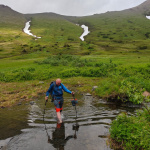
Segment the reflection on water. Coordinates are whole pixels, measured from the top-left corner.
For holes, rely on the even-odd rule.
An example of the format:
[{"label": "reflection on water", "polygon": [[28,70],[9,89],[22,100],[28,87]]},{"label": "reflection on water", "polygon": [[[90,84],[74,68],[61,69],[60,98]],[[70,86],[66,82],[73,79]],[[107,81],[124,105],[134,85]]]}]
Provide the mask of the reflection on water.
[{"label": "reflection on water", "polygon": [[60,150],[75,150],[79,149],[86,150],[108,150],[110,149],[106,144],[107,137],[109,133],[110,124],[114,118],[121,112],[125,112],[131,115],[135,113],[135,108],[133,108],[118,106],[112,103],[108,103],[102,100],[95,99],[91,96],[84,96],[78,95],[78,104],[76,108],[71,105],[70,101],[72,97],[65,97],[64,109],[63,113],[65,117],[63,124],[57,124],[55,110],[53,105],[50,101],[46,106],[44,115],[44,104],[43,97],[31,105],[23,104],[21,106],[17,106],[10,109],[0,109],[1,116],[0,121],[1,121],[0,128],[0,149],[15,150],[17,149],[22,150],[42,150],[40,149],[49,150],[57,149]]},{"label": "reflection on water", "polygon": [[[51,138],[48,134],[48,143],[52,144],[54,148],[56,148],[62,150],[64,149],[66,144],[69,140],[73,138],[77,138],[76,133],[74,134],[76,135],[68,135],[66,138],[65,133],[65,127],[64,123],[60,124],[59,125],[57,122],[56,127],[52,134],[52,136]],[[75,129],[76,131],[76,128]]]}]

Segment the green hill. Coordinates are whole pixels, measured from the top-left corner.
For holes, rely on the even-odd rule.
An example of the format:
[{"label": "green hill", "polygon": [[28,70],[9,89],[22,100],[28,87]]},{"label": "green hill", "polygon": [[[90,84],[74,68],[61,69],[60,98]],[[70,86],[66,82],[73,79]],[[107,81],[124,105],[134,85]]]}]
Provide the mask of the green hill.
[{"label": "green hill", "polygon": [[43,13],[39,14],[29,14],[25,16],[28,18],[30,18],[31,22],[31,31],[36,35],[41,37],[43,37],[35,42],[43,47],[41,47],[44,51],[44,49],[48,52],[50,52],[54,54],[61,53],[74,53],[79,50],[79,45],[80,41],[79,36],[81,35],[82,31],[82,30],[80,27],[65,19],[60,15],[52,13]]},{"label": "green hill", "polygon": [[[80,50],[79,45],[80,45],[80,41],[79,37],[82,33],[82,29],[71,22],[65,19],[60,15],[59,15],[52,13],[32,14],[28,14],[24,15],[17,12],[6,6],[1,5],[0,8],[1,13],[0,30],[1,35],[0,38],[0,58],[10,57],[13,56],[31,53],[36,51],[51,52],[51,54],[64,53],[76,53]],[[31,20],[31,25],[30,29],[33,34],[42,37],[42,38],[37,40],[33,37],[28,35],[23,32],[23,28],[25,27],[25,23],[30,20]]]},{"label": "green hill", "polygon": [[19,27],[23,28],[21,27],[23,27],[25,22],[26,22],[26,19],[24,15],[11,9],[10,7],[4,5],[0,5],[0,27],[6,27],[4,28],[8,27],[15,28],[15,29]]},{"label": "green hill", "polygon": [[[147,51],[150,47],[149,42],[150,44],[150,21],[145,16],[150,14],[150,0],[147,0],[142,4],[136,7],[122,11],[109,12],[102,14],[97,14],[90,16],[82,17],[78,17],[64,16],[52,13],[27,14],[23,14],[19,13],[4,5],[0,5],[0,12],[1,22],[0,20],[1,35],[0,40],[1,58],[17,55],[31,53],[37,51],[37,50],[49,52],[52,54],[64,53],[84,55],[95,54],[107,54],[107,52],[113,53],[117,53],[138,52],[142,50]],[[42,38],[35,41],[35,38],[25,34],[21,31],[24,27],[27,20],[31,20],[31,32],[35,35],[42,37]],[[81,42],[79,38],[83,31],[80,27],[75,25],[76,23],[81,25],[84,24],[88,26],[90,31],[89,35],[85,37],[85,42]],[[7,33],[6,31],[7,26]]]},{"label": "green hill", "polygon": [[100,53],[104,50],[114,52],[116,52],[116,50],[120,52],[132,51],[136,52],[136,51],[150,48],[150,20],[148,20],[145,16],[150,14],[150,0],[147,0],[142,4],[134,8],[128,9],[123,11],[109,12],[102,14],[96,14],[91,16],[81,17],[64,17],[71,21],[80,24],[84,24],[88,26],[89,26],[90,33],[89,35],[84,38],[86,38],[86,42],[89,43],[94,44],[96,47],[96,54]]}]

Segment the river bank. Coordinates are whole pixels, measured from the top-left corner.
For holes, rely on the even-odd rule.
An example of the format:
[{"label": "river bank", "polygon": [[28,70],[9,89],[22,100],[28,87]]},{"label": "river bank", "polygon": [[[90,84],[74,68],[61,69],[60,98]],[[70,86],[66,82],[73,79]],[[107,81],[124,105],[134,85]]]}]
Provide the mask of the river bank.
[{"label": "river bank", "polygon": [[150,148],[150,127],[149,129],[150,123],[150,109],[144,109],[141,111],[139,111],[135,114],[137,115],[130,116],[126,114],[128,113],[123,113],[117,116],[118,117],[114,120],[113,121],[111,125],[110,132],[109,143],[113,149],[117,150],[121,149],[122,150],[127,149],[125,150],[131,149],[136,150],[134,149],[143,150],[149,150]]},{"label": "river bank", "polygon": [[[10,83],[0,82],[1,87],[4,87],[0,89],[1,94],[0,99],[0,107],[2,108],[9,107],[14,105],[19,104],[23,101],[30,101],[39,96],[39,94],[44,93],[48,90],[50,83],[56,79],[51,79],[49,80],[41,81],[37,80],[33,81],[12,82]],[[78,92],[83,93],[91,93],[94,95],[95,95],[95,91],[92,91],[92,87],[98,84],[96,84],[99,79],[97,78],[89,79],[91,78],[82,78],[78,77],[80,78],[74,78],[62,79],[62,83],[63,83],[70,89],[76,89]]]},{"label": "river bank", "polygon": [[[4,82],[0,82],[0,86],[2,87],[4,87],[0,89],[1,96],[0,94],[0,106],[1,108],[10,107],[15,105],[19,105],[23,102],[21,101],[32,101],[32,100],[37,98],[39,95],[40,94],[46,93],[47,89],[48,89],[51,82],[52,81],[56,80],[55,79],[51,79],[49,80],[40,81],[38,80],[31,81],[13,82],[8,83]],[[91,93],[93,96],[100,97],[106,100],[113,102],[121,103],[123,102],[122,100],[124,99],[124,102],[127,102],[129,97],[126,96],[125,93],[120,94],[120,92],[111,92],[109,95],[109,91],[108,89],[106,94],[105,91],[104,91],[107,85],[106,82],[106,78],[104,81],[104,78],[86,77],[74,77],[70,78],[62,79],[62,83],[66,85],[70,90],[76,90],[74,91],[80,93],[84,94],[87,93]],[[111,83],[107,78],[107,82],[108,82],[111,84],[110,85],[114,83]],[[118,97],[122,97],[122,99],[118,99]],[[102,86],[103,83],[105,83],[106,84]],[[144,96],[142,95],[141,95],[142,98]],[[109,88],[113,88],[113,86]],[[143,95],[145,96],[147,96],[148,95]]]}]

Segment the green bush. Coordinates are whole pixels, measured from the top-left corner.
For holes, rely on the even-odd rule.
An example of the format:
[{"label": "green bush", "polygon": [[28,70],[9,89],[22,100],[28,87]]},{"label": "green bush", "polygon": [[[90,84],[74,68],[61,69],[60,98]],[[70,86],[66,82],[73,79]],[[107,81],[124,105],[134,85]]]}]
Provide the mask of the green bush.
[{"label": "green bush", "polygon": [[101,84],[99,84],[98,88],[96,90],[96,94],[101,97],[108,97],[109,94],[118,94],[118,93],[120,86],[120,82],[119,78],[106,78],[108,79],[104,78],[101,82]]},{"label": "green bush", "polygon": [[141,104],[143,101],[145,97],[141,94],[145,91],[145,89],[141,89],[136,85],[135,85],[131,82],[129,82],[125,80],[124,79],[121,83],[120,92],[125,94],[129,99],[129,100],[135,104]]},{"label": "green bush", "polygon": [[65,70],[61,72],[60,71],[60,76],[64,78],[69,77],[74,77],[79,76],[79,70],[75,69],[68,69],[66,70]]},{"label": "green bush", "polygon": [[148,47],[145,45],[141,46],[139,46],[138,49],[143,50],[147,49]]},{"label": "green bush", "polygon": [[4,73],[0,72],[0,81],[6,81],[6,77]]},{"label": "green bush", "polygon": [[146,150],[150,149],[150,130],[149,125],[150,127],[150,120],[149,122],[150,116],[150,114],[148,110],[144,110],[143,112],[140,112],[136,115],[138,116],[132,116],[130,117],[123,113],[117,116],[116,120],[113,121],[110,130],[110,137],[118,143],[122,149],[129,150]]},{"label": "green bush", "polygon": [[16,80],[21,81],[32,80],[33,79],[33,75],[28,71],[25,71],[17,73],[16,77],[15,75]]}]

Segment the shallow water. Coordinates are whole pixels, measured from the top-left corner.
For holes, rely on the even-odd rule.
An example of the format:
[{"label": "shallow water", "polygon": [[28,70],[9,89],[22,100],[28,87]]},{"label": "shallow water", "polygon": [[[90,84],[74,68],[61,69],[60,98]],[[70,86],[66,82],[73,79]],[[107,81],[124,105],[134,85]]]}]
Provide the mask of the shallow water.
[{"label": "shallow water", "polygon": [[55,110],[52,102],[48,102],[45,108],[45,115],[44,112],[44,96],[41,97],[33,102],[32,105],[28,102],[21,105],[6,109],[0,109],[0,149],[5,150],[32,150],[51,150],[55,149],[64,150],[75,150],[79,149],[84,150],[110,150],[106,143],[109,132],[110,125],[113,119],[115,119],[118,114],[122,112],[125,112],[131,115],[136,113],[136,108],[133,108],[118,106],[115,104],[106,102],[102,100],[95,99],[91,96],[87,96],[77,95],[78,103],[77,108],[77,115],[74,107],[70,104],[71,97],[64,96],[65,100],[64,106],[63,113],[65,117],[64,122],[61,126],[57,124]]}]

